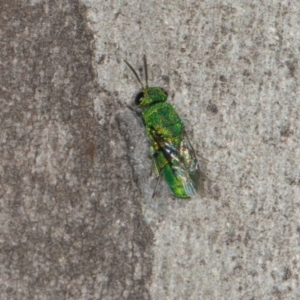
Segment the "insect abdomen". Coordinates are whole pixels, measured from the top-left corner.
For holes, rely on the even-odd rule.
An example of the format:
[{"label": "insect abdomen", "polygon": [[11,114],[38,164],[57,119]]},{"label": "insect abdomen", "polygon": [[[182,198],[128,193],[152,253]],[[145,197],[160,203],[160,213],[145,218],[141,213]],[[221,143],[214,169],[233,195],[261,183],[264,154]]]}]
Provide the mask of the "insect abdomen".
[{"label": "insect abdomen", "polygon": [[190,195],[187,194],[183,186],[181,181],[177,178],[170,164],[167,164],[162,170],[162,174],[169,187],[171,191],[175,197],[184,198],[190,198]]},{"label": "insect abdomen", "polygon": [[166,156],[163,151],[158,151],[153,154],[154,164],[155,164],[155,168],[158,172],[160,176],[163,176],[165,180],[171,191],[175,197],[184,198],[190,198],[191,195],[188,195],[185,190],[184,186],[182,185],[182,181],[177,177],[172,168],[172,162],[170,162]]}]

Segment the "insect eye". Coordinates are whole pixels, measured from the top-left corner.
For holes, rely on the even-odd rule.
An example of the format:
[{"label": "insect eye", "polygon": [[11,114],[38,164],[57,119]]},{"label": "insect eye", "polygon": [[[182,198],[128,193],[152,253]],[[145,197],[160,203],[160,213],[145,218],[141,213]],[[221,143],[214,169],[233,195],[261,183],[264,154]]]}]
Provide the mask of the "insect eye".
[{"label": "insect eye", "polygon": [[140,92],[136,95],[135,100],[135,104],[138,106],[141,102],[144,96],[144,93],[142,92]]}]

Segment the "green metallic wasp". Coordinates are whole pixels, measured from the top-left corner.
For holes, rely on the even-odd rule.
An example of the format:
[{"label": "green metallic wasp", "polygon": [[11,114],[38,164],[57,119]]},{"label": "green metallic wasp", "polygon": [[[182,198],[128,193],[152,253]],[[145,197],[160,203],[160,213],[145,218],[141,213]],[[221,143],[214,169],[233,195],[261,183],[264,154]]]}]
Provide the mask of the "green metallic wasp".
[{"label": "green metallic wasp", "polygon": [[125,59],[125,62],[130,68],[141,85],[141,89],[137,94],[135,98],[135,103],[140,110],[140,115],[145,127],[146,133],[150,141],[150,150],[153,161],[155,171],[159,176],[164,178],[174,196],[181,198],[190,198],[196,194],[200,187],[203,176],[201,169],[194,150],[187,136],[183,122],[180,118],[171,104],[166,103],[168,95],[164,89],[159,87],[148,87],[148,81],[146,55],[144,56],[144,68],[146,85],[143,85],[137,73],[131,65]]}]

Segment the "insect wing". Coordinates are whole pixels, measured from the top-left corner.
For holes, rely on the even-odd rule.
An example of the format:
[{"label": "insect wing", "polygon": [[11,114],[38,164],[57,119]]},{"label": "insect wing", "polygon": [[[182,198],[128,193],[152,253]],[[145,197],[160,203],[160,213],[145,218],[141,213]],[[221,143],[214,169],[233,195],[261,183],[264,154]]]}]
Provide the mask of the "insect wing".
[{"label": "insect wing", "polygon": [[199,182],[201,174],[200,166],[195,154],[195,152],[186,134],[185,130],[183,130],[181,142],[179,148],[172,145],[169,141],[165,139],[161,136],[154,132],[152,132],[152,136],[155,141],[159,146],[164,155],[171,167],[175,175],[189,197],[194,196],[197,192],[199,188]]},{"label": "insect wing", "polygon": [[177,176],[181,178],[183,186],[187,194],[192,197],[196,194],[199,189],[201,176],[201,172],[200,165],[198,161],[194,150],[185,131],[183,129],[182,140],[180,144],[179,151],[180,164],[174,166],[174,171]]}]

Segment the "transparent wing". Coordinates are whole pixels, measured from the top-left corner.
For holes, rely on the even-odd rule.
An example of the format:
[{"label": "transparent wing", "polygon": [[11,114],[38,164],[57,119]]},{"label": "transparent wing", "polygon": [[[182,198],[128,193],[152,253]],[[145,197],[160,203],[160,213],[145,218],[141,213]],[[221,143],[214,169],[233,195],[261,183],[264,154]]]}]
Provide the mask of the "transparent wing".
[{"label": "transparent wing", "polygon": [[199,189],[200,185],[200,178],[202,177],[202,173],[200,167],[200,165],[198,161],[194,150],[191,144],[185,131],[183,131],[182,140],[180,144],[179,150],[179,154],[180,162],[177,166],[175,163],[173,167],[175,173],[181,180],[183,184],[184,188],[186,192],[189,196],[194,196]]},{"label": "transparent wing", "polygon": [[163,152],[166,158],[171,166],[173,171],[175,175],[181,183],[187,195],[191,197],[195,195],[199,189],[200,185],[200,179],[202,174],[199,163],[196,157],[195,152],[186,134],[185,130],[183,130],[182,139],[179,148],[174,146],[170,142],[159,135],[155,132],[152,132],[152,136]]}]

